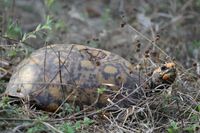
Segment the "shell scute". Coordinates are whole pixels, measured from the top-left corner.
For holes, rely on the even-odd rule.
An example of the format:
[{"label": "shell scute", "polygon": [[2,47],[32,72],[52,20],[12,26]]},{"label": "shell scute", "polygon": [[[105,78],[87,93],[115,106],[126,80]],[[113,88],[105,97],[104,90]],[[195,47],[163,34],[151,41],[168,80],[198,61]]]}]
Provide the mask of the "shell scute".
[{"label": "shell scute", "polygon": [[[104,105],[108,103],[108,98],[113,95],[113,92],[118,91],[123,84],[123,87],[131,90],[135,88],[136,85],[139,85],[141,80],[138,77],[138,73],[134,70],[132,65],[128,61],[117,55],[104,50],[89,47],[81,45],[68,45],[62,44],[64,45],[53,45],[42,48],[32,53],[31,56],[20,63],[10,80],[5,93],[8,95],[24,98],[24,97],[29,96],[42,108],[48,111],[54,111],[61,105],[63,101],[74,103],[79,103],[80,105],[87,104],[93,104],[97,99],[99,105]],[[107,90],[103,93],[99,94],[97,90],[101,87],[106,85]],[[174,68],[173,64],[170,64],[166,67]],[[160,68],[155,71],[161,73]],[[165,76],[172,76],[167,74],[163,72]]]}]

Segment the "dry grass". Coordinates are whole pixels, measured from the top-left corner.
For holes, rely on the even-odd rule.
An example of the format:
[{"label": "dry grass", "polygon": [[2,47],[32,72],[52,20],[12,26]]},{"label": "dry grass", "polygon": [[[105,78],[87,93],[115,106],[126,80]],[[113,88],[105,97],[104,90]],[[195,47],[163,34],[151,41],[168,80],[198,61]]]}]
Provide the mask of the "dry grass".
[{"label": "dry grass", "polygon": [[[200,0],[183,0],[177,1],[173,0],[165,1],[140,1],[140,2],[124,0],[124,2],[87,1],[80,6],[75,2],[70,3],[61,0],[50,6],[46,5],[48,13],[39,10],[38,13],[43,17],[35,18],[37,20],[32,22],[28,15],[34,15],[35,9],[30,9],[34,11],[23,10],[20,4],[24,4],[23,0],[19,2],[13,0],[5,6],[0,8],[1,19],[0,20],[1,33],[0,38],[0,91],[3,92],[15,66],[35,48],[41,47],[41,44],[58,43],[66,42],[75,43],[80,43],[109,50],[118,54],[129,60],[136,66],[140,66],[147,74],[152,68],[165,62],[174,61],[177,67],[177,78],[173,85],[168,89],[149,97],[146,97],[138,101],[135,105],[128,108],[118,108],[117,111],[106,111],[116,104],[111,101],[111,105],[101,109],[87,108],[81,111],[78,108],[72,107],[67,104],[62,105],[63,111],[54,114],[32,109],[21,99],[21,104],[16,104],[12,101],[18,100],[5,97],[1,97],[0,108],[0,130],[6,132],[27,132],[31,133],[40,132],[67,132],[71,133],[76,132],[153,132],[167,132],[171,133],[182,132],[199,132],[200,124],[200,67],[199,63],[200,59],[199,50],[200,52],[199,27],[200,18],[199,20]],[[50,26],[51,30],[46,29],[36,34],[36,39],[32,38],[22,42],[23,31],[32,32],[38,24],[45,23],[43,20],[45,15],[51,15],[53,21]],[[14,22],[14,28],[10,25],[9,18]],[[37,8],[41,6],[41,2],[37,2]],[[92,6],[88,6],[87,2],[91,2]],[[24,14],[27,18],[19,15],[20,13]],[[29,22],[24,20],[30,19]],[[64,24],[59,20],[63,20]],[[15,25],[19,22],[19,25]]]}]

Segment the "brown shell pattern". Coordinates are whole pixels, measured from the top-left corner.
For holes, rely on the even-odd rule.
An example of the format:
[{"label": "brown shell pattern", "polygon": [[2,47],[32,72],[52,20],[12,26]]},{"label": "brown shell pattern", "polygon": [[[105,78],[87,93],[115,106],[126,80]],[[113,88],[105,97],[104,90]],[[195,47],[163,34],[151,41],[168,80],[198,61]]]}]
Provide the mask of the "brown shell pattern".
[{"label": "brown shell pattern", "polygon": [[122,85],[127,88],[133,88],[136,84],[140,84],[137,75],[138,74],[132,74],[133,70],[132,65],[127,61],[121,57],[117,55],[104,50],[89,47],[81,45],[71,45],[60,44],[56,45],[52,45],[45,47],[33,52],[31,56],[20,63],[17,68],[10,80],[5,93],[8,95],[19,97],[29,97],[37,102],[38,105],[48,111],[55,111],[63,101],[74,102],[84,104],[92,104],[98,97],[97,87],[98,88],[105,85],[109,85],[107,93],[103,94],[99,97],[99,104],[104,104],[107,102],[106,99],[111,93],[113,91],[120,88]]}]

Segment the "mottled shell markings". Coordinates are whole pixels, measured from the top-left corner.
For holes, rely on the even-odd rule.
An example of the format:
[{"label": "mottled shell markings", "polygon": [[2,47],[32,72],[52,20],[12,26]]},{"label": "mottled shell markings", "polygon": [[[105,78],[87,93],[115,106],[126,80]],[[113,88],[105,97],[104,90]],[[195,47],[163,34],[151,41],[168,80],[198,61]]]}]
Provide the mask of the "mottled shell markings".
[{"label": "mottled shell markings", "polygon": [[61,92],[63,91],[59,90],[61,89],[56,86],[50,86],[49,89],[49,93],[56,99],[61,99],[62,93]]},{"label": "mottled shell markings", "polygon": [[28,93],[32,88],[33,84],[32,83],[35,79],[34,74],[35,76],[35,71],[33,71],[33,68],[29,66],[27,66],[23,68],[23,71],[20,71],[19,76],[19,78],[22,78],[18,81],[22,81],[24,83],[23,86],[25,88],[27,88]]},{"label": "mottled shell markings", "polygon": [[111,66],[107,66],[104,68],[104,72],[110,74],[116,74],[117,73],[117,69],[115,67]]},{"label": "mottled shell markings", "polygon": [[89,69],[94,69],[94,66],[91,61],[87,60],[83,60],[82,62],[81,60],[81,67]]},{"label": "mottled shell markings", "polygon": [[55,103],[50,103],[46,108],[46,110],[49,110],[50,112],[54,112],[56,108],[57,109],[59,106],[59,104]]},{"label": "mottled shell markings", "polygon": [[[30,100],[34,100],[38,106],[47,111],[53,112],[58,109],[62,102],[74,103],[81,106],[85,105],[89,105],[93,104],[97,100],[96,106],[104,106],[108,104],[107,98],[112,99],[115,94],[123,87],[124,90],[131,90],[135,89],[136,83],[139,87],[139,83],[143,83],[145,78],[142,74],[138,80],[138,73],[134,69],[131,63],[119,56],[104,50],[93,48],[87,46],[71,44],[73,45],[61,44],[59,45],[53,45],[42,48],[36,51],[30,55],[30,57],[21,62],[14,73],[7,87],[5,94],[11,96],[19,97],[23,98],[30,97]],[[154,71],[153,79],[157,86],[157,81],[165,81],[166,84],[169,79],[169,85],[174,80],[176,76],[174,63],[164,64],[167,68],[166,71],[160,68]],[[99,96],[98,89],[101,85],[106,87],[106,91]]]}]

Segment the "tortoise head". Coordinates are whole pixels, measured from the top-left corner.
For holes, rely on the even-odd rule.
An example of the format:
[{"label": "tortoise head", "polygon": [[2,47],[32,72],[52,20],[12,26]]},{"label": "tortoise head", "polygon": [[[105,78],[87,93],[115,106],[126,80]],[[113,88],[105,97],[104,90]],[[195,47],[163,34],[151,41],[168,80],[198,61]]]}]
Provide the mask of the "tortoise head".
[{"label": "tortoise head", "polygon": [[153,71],[151,83],[151,89],[157,88],[161,89],[167,87],[172,84],[175,80],[176,76],[176,71],[175,64],[172,62],[164,64]]}]

